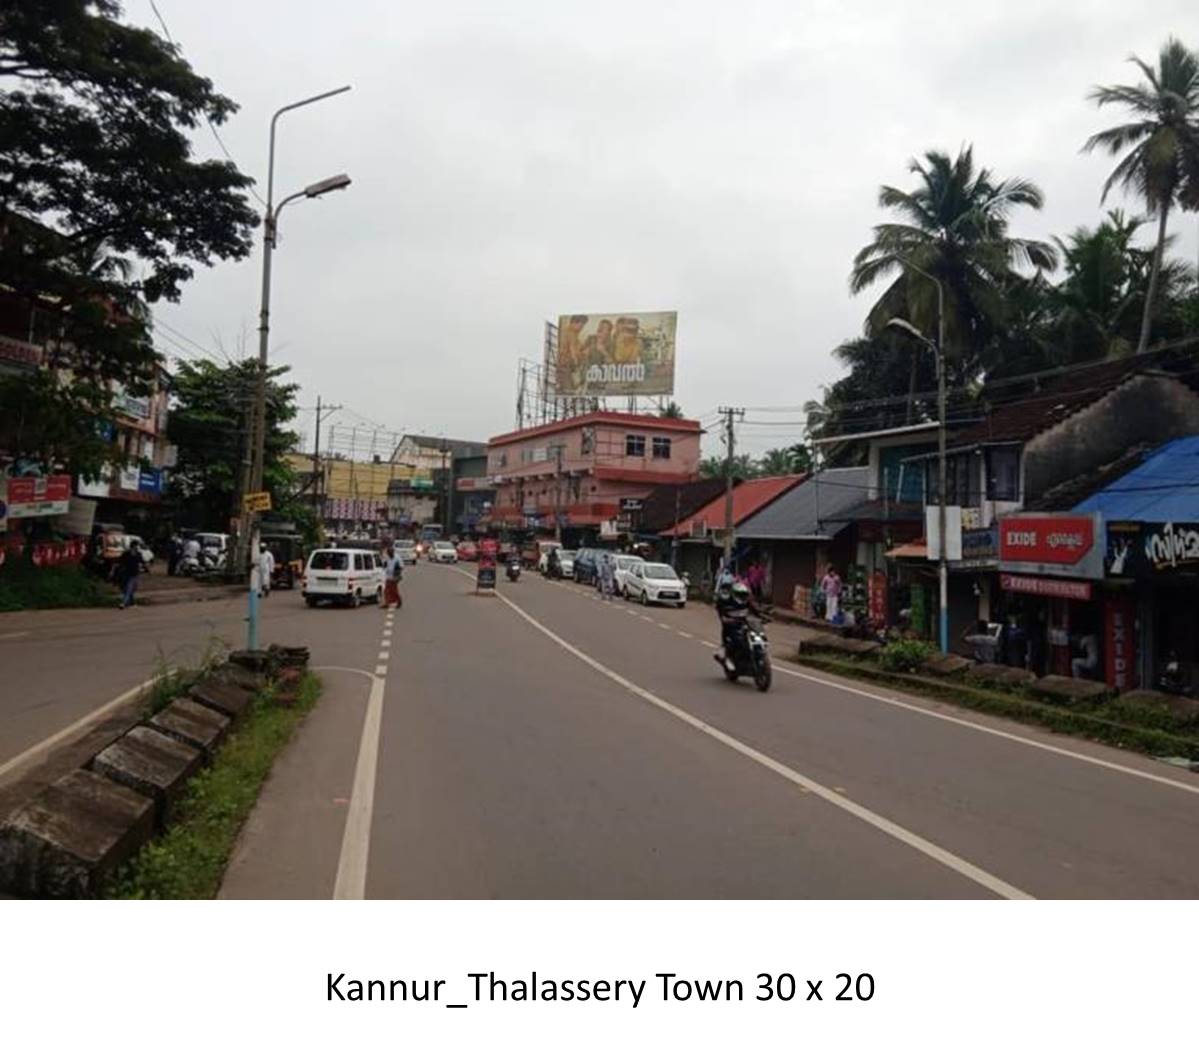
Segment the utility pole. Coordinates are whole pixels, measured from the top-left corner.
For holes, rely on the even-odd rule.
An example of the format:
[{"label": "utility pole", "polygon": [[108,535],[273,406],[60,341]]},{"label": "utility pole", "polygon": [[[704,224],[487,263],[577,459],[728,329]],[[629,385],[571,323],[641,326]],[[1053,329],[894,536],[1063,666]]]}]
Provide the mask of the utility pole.
[{"label": "utility pole", "polygon": [[312,492],[313,504],[319,521],[321,517],[320,510],[320,490],[323,485],[324,471],[319,459],[321,423],[323,412],[333,413],[341,409],[341,405],[331,405],[323,408],[322,399],[318,394],[316,409],[314,446],[313,457],[313,471]]},{"label": "utility pole", "polygon": [[555,497],[556,502],[555,515],[555,535],[560,542],[562,538],[562,478],[564,443],[560,443],[553,446],[556,463],[556,474]]},{"label": "utility pole", "polygon": [[718,412],[725,420],[725,438],[727,450],[726,459],[726,491],[723,560],[723,567],[726,571],[730,566],[734,541],[733,516],[733,491],[734,487],[733,468],[735,453],[735,438],[734,425],[735,421],[743,418],[745,413],[744,408],[720,407]]}]

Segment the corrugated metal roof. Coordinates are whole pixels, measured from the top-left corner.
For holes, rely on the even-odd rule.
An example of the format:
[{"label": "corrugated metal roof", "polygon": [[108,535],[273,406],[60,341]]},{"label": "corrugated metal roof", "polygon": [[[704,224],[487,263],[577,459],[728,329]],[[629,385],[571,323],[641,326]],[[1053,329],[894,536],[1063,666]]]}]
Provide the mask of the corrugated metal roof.
[{"label": "corrugated metal roof", "polygon": [[1171,441],[1149,455],[1141,465],[1114,481],[1104,489],[1092,495],[1072,509],[1076,513],[1100,511],[1107,521],[1135,520],[1151,522],[1199,521],[1199,436],[1190,436]]},{"label": "corrugated metal roof", "polygon": [[737,536],[744,539],[822,539],[834,536],[846,526],[848,522],[835,520],[832,516],[866,499],[869,470],[866,466],[824,470],[809,477],[774,500],[738,528]]},{"label": "corrugated metal roof", "polygon": [[[735,528],[777,497],[805,479],[806,475],[794,475],[746,480],[733,489],[733,521]],[[725,524],[727,492],[697,511],[683,519],[679,524],[663,531],[664,536],[688,536],[695,522],[703,522],[709,529],[722,529]]]}]

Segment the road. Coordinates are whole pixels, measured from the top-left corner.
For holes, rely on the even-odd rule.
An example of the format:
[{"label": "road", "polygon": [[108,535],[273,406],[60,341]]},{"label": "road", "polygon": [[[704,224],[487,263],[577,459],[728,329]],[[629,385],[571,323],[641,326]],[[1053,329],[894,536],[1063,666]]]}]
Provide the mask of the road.
[{"label": "road", "polygon": [[[711,658],[714,622],[702,605],[676,611],[599,601],[594,592],[528,577],[493,597],[475,596],[467,568],[423,566],[408,571],[402,611],[305,609],[296,594],[276,593],[263,610],[267,638],[310,645],[327,694],[277,765],[241,838],[222,890],[225,897],[1007,897],[1195,897],[1199,878],[1188,864],[1199,851],[1199,778],[1153,760],[811,672],[781,660],[769,695],[724,681]],[[145,676],[150,641],[169,651],[197,650],[207,631],[236,638],[244,603],[222,601],[49,620],[35,632],[0,642],[0,686],[4,689],[0,761]],[[22,690],[9,696],[11,674],[24,675]]]}]

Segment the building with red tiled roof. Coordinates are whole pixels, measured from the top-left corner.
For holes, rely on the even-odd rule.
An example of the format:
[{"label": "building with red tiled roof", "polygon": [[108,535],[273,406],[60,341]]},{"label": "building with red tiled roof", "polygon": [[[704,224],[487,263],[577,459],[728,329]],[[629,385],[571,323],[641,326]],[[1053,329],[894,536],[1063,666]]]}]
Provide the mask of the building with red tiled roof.
[{"label": "building with red tiled roof", "polygon": [[[745,480],[733,488],[733,522],[734,528],[751,517],[782,494],[802,481],[807,476],[801,474]],[[723,534],[726,520],[728,493],[722,493],[706,505],[662,532],[662,536],[686,539],[706,539],[715,534]]]}]

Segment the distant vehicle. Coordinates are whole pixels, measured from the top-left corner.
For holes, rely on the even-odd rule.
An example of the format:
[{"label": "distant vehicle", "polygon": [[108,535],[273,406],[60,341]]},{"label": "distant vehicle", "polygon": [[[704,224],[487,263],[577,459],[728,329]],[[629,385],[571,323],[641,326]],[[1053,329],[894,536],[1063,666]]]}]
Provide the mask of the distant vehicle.
[{"label": "distant vehicle", "polygon": [[547,569],[549,554],[555,549],[562,551],[562,546],[560,542],[553,540],[539,540],[535,542],[536,560],[538,571],[544,575]]},{"label": "distant vehicle", "polygon": [[577,553],[574,551],[564,550],[559,552],[560,573],[563,578],[572,579],[574,575],[574,566]]},{"label": "distant vehicle", "polygon": [[195,538],[200,545],[202,554],[209,556],[218,567],[222,566],[227,553],[230,538],[227,534],[219,533],[202,533],[196,533]]},{"label": "distant vehicle", "polygon": [[644,562],[639,560],[629,566],[625,580],[623,595],[626,599],[635,599],[646,605],[655,603],[672,605],[681,609],[686,603],[686,586],[671,566],[665,564]]},{"label": "distant vehicle", "polygon": [[383,591],[383,570],[379,555],[372,551],[347,548],[326,548],[313,551],[309,557],[302,585],[304,601],[308,606],[314,607],[323,600],[355,607],[369,601],[377,604],[381,599]]},{"label": "distant vehicle", "polygon": [[434,542],[429,552],[431,561],[450,564],[458,562],[458,551],[452,543],[443,540]]},{"label": "distant vehicle", "polygon": [[468,562],[477,560],[479,554],[477,545],[473,541],[463,540],[457,546],[457,556],[458,560]]},{"label": "distant vehicle", "polygon": [[269,549],[274,559],[274,566],[271,576],[271,588],[280,588],[293,589],[303,574],[302,540],[298,535],[281,533],[263,534],[260,542],[262,547]]},{"label": "distant vehicle", "polygon": [[626,580],[632,566],[643,561],[636,556],[623,554],[613,555],[614,575],[617,593],[623,595]]},{"label": "distant vehicle", "polygon": [[598,572],[599,562],[604,552],[598,549],[587,547],[576,552],[572,567],[574,580],[578,583],[592,586],[598,582]]},{"label": "distant vehicle", "polygon": [[515,554],[519,560],[516,547],[511,541],[501,541],[498,548],[497,556],[498,560],[506,562],[509,558]]},{"label": "distant vehicle", "polygon": [[396,555],[404,565],[416,565],[419,558],[419,554],[415,540],[399,540],[394,543]]}]

